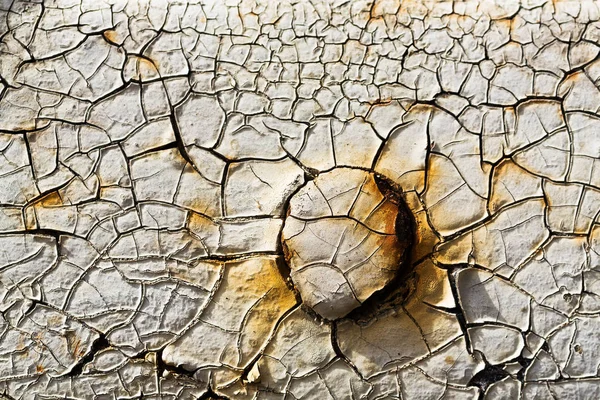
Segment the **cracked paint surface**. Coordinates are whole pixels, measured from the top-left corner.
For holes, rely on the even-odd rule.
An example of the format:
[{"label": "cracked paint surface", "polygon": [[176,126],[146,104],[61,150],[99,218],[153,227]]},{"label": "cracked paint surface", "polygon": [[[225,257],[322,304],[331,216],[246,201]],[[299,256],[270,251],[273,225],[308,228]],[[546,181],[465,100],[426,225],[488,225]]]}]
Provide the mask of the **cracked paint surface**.
[{"label": "cracked paint surface", "polygon": [[[8,399],[68,398],[87,399],[587,399],[600,398],[600,137],[600,3],[593,1],[550,1],[300,0],[296,1],[244,0],[0,0],[0,395]],[[389,203],[373,181],[384,180],[401,201]],[[399,208],[406,208],[409,216],[398,223]]]}]

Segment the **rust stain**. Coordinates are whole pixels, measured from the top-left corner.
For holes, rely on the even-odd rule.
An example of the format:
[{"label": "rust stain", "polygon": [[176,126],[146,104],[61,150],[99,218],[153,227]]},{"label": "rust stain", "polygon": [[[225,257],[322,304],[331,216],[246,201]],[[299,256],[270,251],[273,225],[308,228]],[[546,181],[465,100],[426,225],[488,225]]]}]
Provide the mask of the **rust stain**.
[{"label": "rust stain", "polygon": [[493,21],[496,25],[496,26],[504,28],[508,30],[510,30],[512,26],[514,20],[512,19],[497,19]]},{"label": "rust stain", "polygon": [[39,373],[43,373],[45,370],[45,368],[41,365],[36,365],[36,372]]},{"label": "rust stain", "polygon": [[[400,9],[401,4],[400,0],[375,0],[375,1],[370,11],[370,19],[377,19],[381,18],[386,15],[392,15],[397,14]],[[404,4],[407,1],[403,1]]]},{"label": "rust stain", "polygon": [[[192,236],[202,239],[216,235],[216,236],[220,235],[220,226],[210,218],[202,214],[195,212],[189,212],[185,226],[190,232]],[[193,210],[198,210],[195,204],[188,204],[188,202],[178,202],[182,205]],[[216,250],[209,245],[208,249],[210,252]]]},{"label": "rust stain", "polygon": [[64,205],[64,203],[58,192],[54,191],[45,196],[38,201],[34,206],[35,207],[59,207]]},{"label": "rust stain", "polygon": [[111,29],[103,32],[103,37],[109,42],[113,44],[118,45],[118,34],[115,29]]},{"label": "rust stain", "polygon": [[85,346],[82,346],[82,339],[77,336],[75,332],[71,331],[66,331],[65,336],[67,343],[67,350],[76,358],[82,357],[85,353]]},{"label": "rust stain", "polygon": [[78,337],[74,342],[72,351],[73,355],[78,356],[82,353],[82,350],[80,348],[81,344],[81,341]]},{"label": "rust stain", "polygon": [[373,106],[382,105],[386,105],[390,104],[393,100],[391,96],[390,95],[386,95],[384,96],[379,96],[379,98],[374,101],[369,102],[370,105]]},{"label": "rust stain", "polygon": [[446,364],[451,365],[453,365],[455,363],[455,359],[451,356],[446,356],[444,360]]},{"label": "rust stain", "polygon": [[146,57],[137,57],[137,65],[138,71],[147,70],[152,70],[156,71],[157,69],[157,61]]},{"label": "rust stain", "polygon": [[154,77],[158,75],[158,65],[157,61],[147,56],[137,56],[134,55],[130,56],[135,64],[135,72],[134,79],[138,80],[142,80]]}]

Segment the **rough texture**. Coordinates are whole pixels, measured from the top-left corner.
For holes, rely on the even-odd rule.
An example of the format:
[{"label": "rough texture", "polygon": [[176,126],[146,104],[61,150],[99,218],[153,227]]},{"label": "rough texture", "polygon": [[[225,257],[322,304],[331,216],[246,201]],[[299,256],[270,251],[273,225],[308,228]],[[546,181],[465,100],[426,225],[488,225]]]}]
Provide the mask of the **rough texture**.
[{"label": "rough texture", "polygon": [[[593,399],[600,398],[600,3],[592,1],[266,0],[4,0],[0,2],[0,393],[8,398],[155,399]],[[386,279],[344,276],[363,304],[344,318],[323,320],[308,308],[315,291],[302,289],[294,270],[290,281],[283,249],[300,194],[338,171],[348,171],[364,177],[381,176],[400,192],[415,228],[407,277],[402,288]],[[348,265],[377,254],[376,273],[401,251],[370,231],[355,237],[360,253]],[[343,207],[340,220],[390,233],[390,220]],[[343,248],[336,241],[326,248],[312,236],[303,234],[301,250]],[[355,194],[363,179],[342,182]],[[329,222],[316,233],[332,235]],[[307,213],[321,208],[316,196]],[[320,283],[334,282],[319,272]]]}]

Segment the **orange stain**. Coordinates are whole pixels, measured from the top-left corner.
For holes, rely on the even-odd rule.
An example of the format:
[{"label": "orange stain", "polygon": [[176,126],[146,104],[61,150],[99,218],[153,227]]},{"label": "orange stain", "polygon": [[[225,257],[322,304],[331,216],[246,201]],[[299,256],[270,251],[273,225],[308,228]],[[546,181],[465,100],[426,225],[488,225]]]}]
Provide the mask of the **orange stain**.
[{"label": "orange stain", "polygon": [[111,29],[103,32],[103,37],[109,42],[113,44],[119,44],[118,41],[118,34],[115,30]]}]

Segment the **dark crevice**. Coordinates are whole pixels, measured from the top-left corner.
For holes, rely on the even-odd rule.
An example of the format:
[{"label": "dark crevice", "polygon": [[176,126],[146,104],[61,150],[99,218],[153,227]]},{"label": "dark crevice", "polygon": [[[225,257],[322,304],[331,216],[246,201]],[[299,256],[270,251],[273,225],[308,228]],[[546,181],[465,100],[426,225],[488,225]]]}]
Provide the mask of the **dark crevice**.
[{"label": "dark crevice", "polygon": [[172,149],[176,149],[180,151],[180,147],[176,141],[173,141],[159,146],[153,147],[147,151],[143,153],[136,154],[131,156],[125,156],[125,158],[130,160],[131,159],[144,155],[151,153],[167,150]]},{"label": "dark crevice", "polygon": [[70,235],[70,232],[44,228],[37,228],[35,229],[26,229],[22,232],[27,232],[27,234],[31,234],[51,237],[55,239],[58,244],[62,235]]},{"label": "dark crevice", "polygon": [[[181,366],[177,366],[166,364],[163,359],[163,353],[164,349],[160,348],[156,353],[156,370],[159,377],[163,376],[166,371],[177,374],[182,376],[186,376],[192,378],[196,372],[188,370]],[[149,352],[145,352],[138,355],[138,358],[145,358],[145,355]]]},{"label": "dark crevice", "polygon": [[91,362],[92,362],[97,353],[111,346],[107,339],[105,334],[101,334],[92,344],[90,351],[72,368],[70,372],[66,375],[71,377],[80,376],[82,373],[85,366]]},{"label": "dark crevice", "polygon": [[521,356],[517,358],[517,362],[519,363],[522,368],[521,369],[517,374],[517,378],[518,380],[523,382],[524,380],[525,371],[526,371],[533,361],[533,359],[525,358]]},{"label": "dark crevice", "polygon": [[358,369],[354,364],[343,352],[339,346],[337,335],[337,322],[333,322],[331,325],[331,343],[335,354],[341,359],[345,361],[346,365],[353,369],[353,370],[362,380],[366,380]]},{"label": "dark crevice", "polygon": [[483,400],[485,392],[489,386],[498,381],[503,379],[509,375],[501,366],[496,366],[487,364],[485,368],[473,376],[466,386],[471,387],[478,387],[480,390],[479,399]]},{"label": "dark crevice", "polygon": [[216,394],[209,386],[206,393],[205,393],[197,399],[200,400],[231,400],[230,398],[222,395]]},{"label": "dark crevice", "polygon": [[10,395],[5,391],[6,392],[0,393],[0,399],[3,400],[17,400],[17,399]]},{"label": "dark crevice", "polygon": [[457,286],[456,279],[455,270],[460,268],[455,268],[450,270],[447,275],[454,301],[456,306],[455,309],[455,314],[460,327],[462,332],[465,339],[465,344],[467,349],[471,348],[470,338],[467,332],[467,322],[461,307],[459,293]]},{"label": "dark crevice", "polygon": [[[280,274],[284,280],[288,288],[293,292],[296,299],[296,304],[302,304],[302,301],[300,293],[294,285],[290,275],[291,271],[289,265],[285,261],[284,257],[278,257],[275,261]],[[286,248],[284,245],[284,249]]]}]

